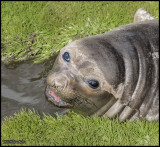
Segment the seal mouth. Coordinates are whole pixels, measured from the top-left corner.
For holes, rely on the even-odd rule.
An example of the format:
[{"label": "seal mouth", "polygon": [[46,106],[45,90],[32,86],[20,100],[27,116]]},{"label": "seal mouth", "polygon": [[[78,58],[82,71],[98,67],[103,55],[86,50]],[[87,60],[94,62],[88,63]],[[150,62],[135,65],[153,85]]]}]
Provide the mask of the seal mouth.
[{"label": "seal mouth", "polygon": [[63,101],[60,97],[55,94],[48,86],[46,89],[46,93],[45,91],[48,100],[54,104],[55,106],[60,107],[66,108],[67,107],[72,107],[72,105]]}]

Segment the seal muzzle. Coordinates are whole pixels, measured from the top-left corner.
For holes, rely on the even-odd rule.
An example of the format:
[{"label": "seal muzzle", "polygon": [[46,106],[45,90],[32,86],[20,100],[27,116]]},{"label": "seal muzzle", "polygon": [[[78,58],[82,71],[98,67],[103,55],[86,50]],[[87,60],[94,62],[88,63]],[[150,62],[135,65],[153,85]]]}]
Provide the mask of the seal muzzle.
[{"label": "seal muzzle", "polygon": [[58,96],[49,88],[47,86],[46,90],[45,94],[46,94],[48,100],[52,102],[52,103],[58,107],[71,107],[71,105],[70,104],[65,102]]}]

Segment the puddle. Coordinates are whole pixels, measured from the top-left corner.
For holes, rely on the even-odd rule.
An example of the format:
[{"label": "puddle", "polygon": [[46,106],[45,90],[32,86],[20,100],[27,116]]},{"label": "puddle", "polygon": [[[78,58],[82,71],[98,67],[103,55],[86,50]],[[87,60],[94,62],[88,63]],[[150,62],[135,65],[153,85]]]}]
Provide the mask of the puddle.
[{"label": "puddle", "polygon": [[2,121],[5,116],[10,116],[24,108],[33,110],[33,108],[42,116],[44,111],[45,114],[49,114],[53,116],[55,116],[56,111],[60,115],[65,113],[68,110],[64,108],[58,108],[56,107],[46,99],[45,94],[46,78],[49,71],[52,67],[56,56],[42,63],[34,64],[30,61],[21,62],[17,63],[13,63],[7,66],[2,63],[1,64],[1,115],[1,119]]}]

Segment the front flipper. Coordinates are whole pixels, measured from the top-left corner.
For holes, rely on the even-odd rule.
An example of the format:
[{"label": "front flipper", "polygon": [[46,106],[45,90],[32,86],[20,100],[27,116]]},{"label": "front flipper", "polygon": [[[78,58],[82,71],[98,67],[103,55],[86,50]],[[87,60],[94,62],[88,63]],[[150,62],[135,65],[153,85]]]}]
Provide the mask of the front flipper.
[{"label": "front flipper", "polygon": [[137,10],[134,16],[134,23],[137,22],[145,21],[146,20],[150,20],[154,19],[153,15],[152,17],[151,14],[144,9],[141,8]]}]

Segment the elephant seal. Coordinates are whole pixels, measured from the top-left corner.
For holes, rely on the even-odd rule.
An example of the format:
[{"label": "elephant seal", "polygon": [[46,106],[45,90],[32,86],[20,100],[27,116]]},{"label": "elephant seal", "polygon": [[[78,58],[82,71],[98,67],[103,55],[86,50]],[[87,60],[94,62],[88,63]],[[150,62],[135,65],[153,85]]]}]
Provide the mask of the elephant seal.
[{"label": "elephant seal", "polygon": [[[49,101],[51,101],[55,106],[70,108],[77,110],[91,116],[97,115],[99,116],[113,118],[117,115],[120,121],[129,120],[134,120],[138,118],[149,120],[159,120],[159,42],[159,23],[157,19],[149,20],[139,19],[139,21],[116,28],[108,32],[103,34],[86,37],[72,42],[60,50],[60,52],[54,64],[52,69],[49,73],[46,80],[47,84],[46,89],[46,95]],[[135,14],[135,18],[141,15],[139,12]]]}]

